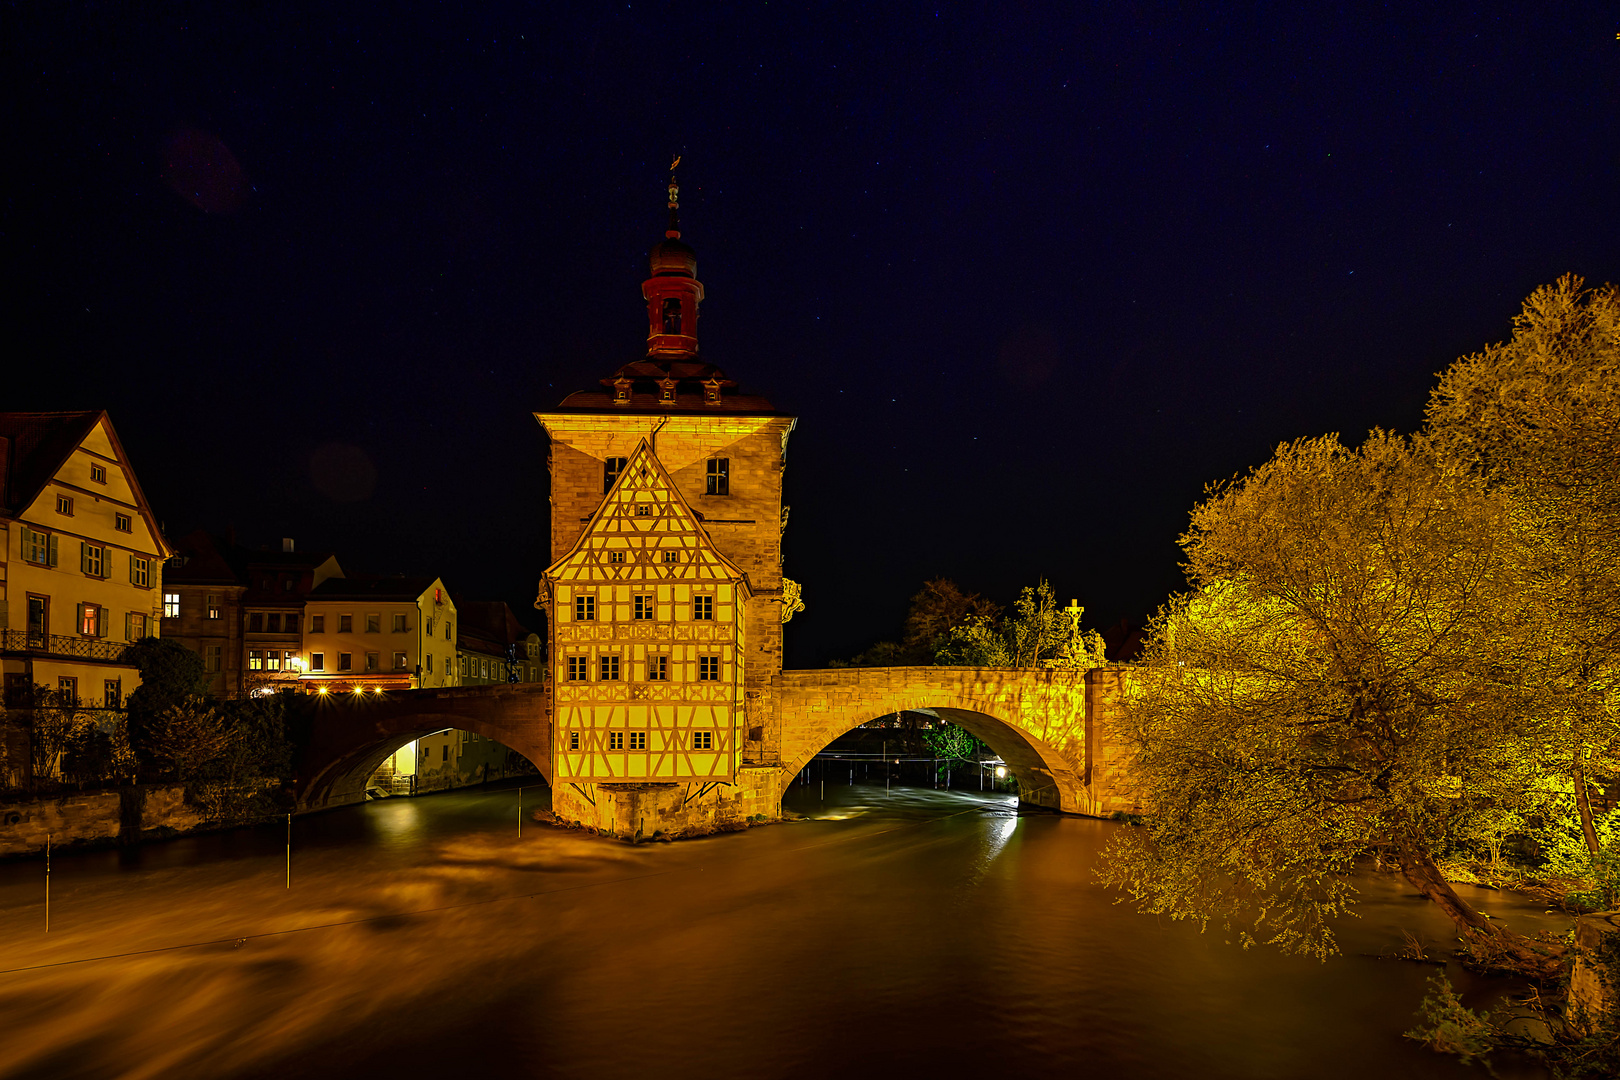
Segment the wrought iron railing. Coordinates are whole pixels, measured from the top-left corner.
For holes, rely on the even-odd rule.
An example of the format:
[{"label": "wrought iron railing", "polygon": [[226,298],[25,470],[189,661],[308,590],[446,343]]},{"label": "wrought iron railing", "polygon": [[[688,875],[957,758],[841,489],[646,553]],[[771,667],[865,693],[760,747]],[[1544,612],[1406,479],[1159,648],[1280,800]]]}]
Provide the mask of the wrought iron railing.
[{"label": "wrought iron railing", "polygon": [[128,647],[127,643],[65,635],[46,634],[28,630],[0,630],[0,650],[8,653],[25,652],[95,660],[117,661]]}]

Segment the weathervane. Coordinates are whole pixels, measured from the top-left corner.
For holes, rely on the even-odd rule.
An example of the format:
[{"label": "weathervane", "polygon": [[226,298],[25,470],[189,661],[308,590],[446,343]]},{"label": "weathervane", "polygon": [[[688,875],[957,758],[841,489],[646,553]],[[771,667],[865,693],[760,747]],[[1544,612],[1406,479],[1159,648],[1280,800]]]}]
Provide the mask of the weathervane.
[{"label": "weathervane", "polygon": [[678,202],[679,190],[674,170],[680,165],[681,157],[677,154],[670,165],[670,178],[668,186],[668,207],[670,214],[666,236],[670,238],[678,238],[680,234],[678,218]]}]

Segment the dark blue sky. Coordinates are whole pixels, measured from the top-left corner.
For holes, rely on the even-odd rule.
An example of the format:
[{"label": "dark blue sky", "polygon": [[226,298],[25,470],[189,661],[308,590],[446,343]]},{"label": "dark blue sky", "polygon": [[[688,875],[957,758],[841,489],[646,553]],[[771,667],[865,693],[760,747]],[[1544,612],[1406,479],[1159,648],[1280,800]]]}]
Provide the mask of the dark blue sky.
[{"label": "dark blue sky", "polygon": [[683,154],[683,222],[704,279],[703,356],[802,418],[789,451],[787,573],[803,583],[808,607],[789,628],[789,665],[814,665],[894,634],[921,579],[941,573],[1002,600],[1043,574],[1101,624],[1144,617],[1180,582],[1175,541],[1204,485],[1263,461],[1279,440],[1418,423],[1435,371],[1506,334],[1525,294],[1565,272],[1620,280],[1620,17],[1610,3],[1504,8],[1106,5],[583,5],[573,14],[549,6],[264,4],[128,5],[14,4],[1,13],[6,73],[6,409],[109,408],[169,533],[233,524],[242,540],[335,549],[351,571],[439,573],[464,594],[530,604],[546,555],[545,440],[530,416],[637,356],[645,330],[639,293],[671,153]]}]

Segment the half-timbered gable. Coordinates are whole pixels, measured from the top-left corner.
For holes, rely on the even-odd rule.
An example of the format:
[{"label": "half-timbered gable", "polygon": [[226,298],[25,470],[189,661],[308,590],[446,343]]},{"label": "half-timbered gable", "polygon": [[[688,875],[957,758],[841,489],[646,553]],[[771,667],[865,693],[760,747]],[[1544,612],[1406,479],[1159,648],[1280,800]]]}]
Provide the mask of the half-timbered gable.
[{"label": "half-timbered gable", "polygon": [[747,574],[719,551],[648,442],[644,438],[627,461],[571,551],[545,572],[550,599],[554,698],[554,759],[557,780],[603,782],[730,780],[737,770],[743,705],[743,610],[750,593]]}]

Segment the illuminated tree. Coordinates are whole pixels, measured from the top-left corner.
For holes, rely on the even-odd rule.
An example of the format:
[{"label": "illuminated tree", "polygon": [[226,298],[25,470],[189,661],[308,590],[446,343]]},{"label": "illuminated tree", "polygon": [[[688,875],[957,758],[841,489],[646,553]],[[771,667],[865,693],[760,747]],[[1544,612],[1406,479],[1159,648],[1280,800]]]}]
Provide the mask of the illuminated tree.
[{"label": "illuminated tree", "polygon": [[1477,951],[1539,966],[1547,957],[1535,944],[1492,923],[1459,897],[1436,866],[1436,854],[1454,842],[1462,808],[1519,799],[1535,778],[1533,751],[1542,733],[1529,708],[1535,696],[1517,681],[1535,623],[1517,605],[1510,501],[1437,454],[1429,441],[1375,432],[1356,450],[1330,436],[1282,445],[1266,465],[1211,489],[1181,540],[1191,589],[1160,612],[1120,730],[1153,813],[1144,829],[1126,831],[1110,848],[1103,873],[1147,911],[1235,927],[1246,945],[1258,940],[1321,957],[1336,950],[1330,920],[1354,904],[1353,860],[1376,849],[1455,922]]},{"label": "illuminated tree", "polygon": [[1569,275],[1532,293],[1515,321],[1513,338],[1455,362],[1442,376],[1429,404],[1428,427],[1441,451],[1512,497],[1523,606],[1541,620],[1540,651],[1519,670],[1521,678],[1542,691],[1536,709],[1555,723],[1556,749],[1544,763],[1548,772],[1564,777],[1589,855],[1596,861],[1601,845],[1588,794],[1593,771],[1611,776],[1620,770],[1620,293],[1612,285],[1588,292],[1579,277]]},{"label": "illuminated tree", "polygon": [[968,614],[961,622],[939,637],[936,649],[937,663],[953,665],[1026,668],[1041,667],[1077,667],[1087,669],[1104,665],[1105,647],[1099,634],[1080,630],[1079,621],[1084,609],[1079,607],[1059,608],[1049,583],[1043,579],[1035,586],[1022,588],[1011,614],[999,620],[984,614]]}]

